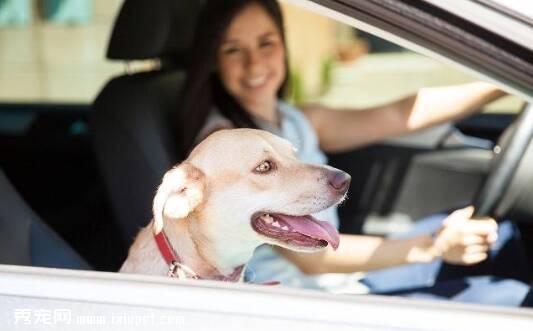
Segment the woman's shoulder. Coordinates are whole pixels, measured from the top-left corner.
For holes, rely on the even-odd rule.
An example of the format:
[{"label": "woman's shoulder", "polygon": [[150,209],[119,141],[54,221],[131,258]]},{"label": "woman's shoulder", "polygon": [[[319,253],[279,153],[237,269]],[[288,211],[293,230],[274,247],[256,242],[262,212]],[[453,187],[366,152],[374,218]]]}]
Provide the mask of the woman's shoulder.
[{"label": "woman's shoulder", "polygon": [[282,113],[284,119],[290,122],[297,127],[304,130],[310,130],[315,131],[314,125],[308,115],[306,109],[298,106],[293,105],[285,101],[279,101],[278,106],[279,111]]},{"label": "woman's shoulder", "polygon": [[198,133],[195,140],[197,144],[199,142],[215,131],[222,129],[232,128],[233,126],[232,122],[221,114],[214,106],[210,111],[205,123]]},{"label": "woman's shoulder", "polygon": [[278,109],[284,116],[289,117],[298,117],[305,116],[299,108],[295,105],[291,104],[286,101],[282,100],[278,100]]}]

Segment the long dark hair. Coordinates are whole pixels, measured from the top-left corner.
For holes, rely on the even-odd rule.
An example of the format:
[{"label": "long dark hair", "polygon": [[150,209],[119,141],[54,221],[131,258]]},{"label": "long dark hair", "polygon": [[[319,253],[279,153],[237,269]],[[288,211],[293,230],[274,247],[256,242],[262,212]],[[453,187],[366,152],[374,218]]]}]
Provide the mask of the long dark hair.
[{"label": "long dark hair", "polygon": [[[187,67],[185,84],[182,97],[182,108],[178,113],[176,134],[181,153],[185,154],[192,148],[196,137],[208,118],[210,110],[215,106],[236,127],[258,128],[256,124],[248,113],[226,90],[223,86],[216,71],[217,55],[223,36],[235,16],[250,4],[260,4],[272,19],[279,31],[285,47],[285,38],[283,18],[280,7],[276,0],[207,0],[205,5],[198,19],[189,55],[189,61]],[[280,98],[284,96],[288,79],[285,73],[285,78],[277,93]],[[288,72],[287,55],[285,59],[286,72]]]}]

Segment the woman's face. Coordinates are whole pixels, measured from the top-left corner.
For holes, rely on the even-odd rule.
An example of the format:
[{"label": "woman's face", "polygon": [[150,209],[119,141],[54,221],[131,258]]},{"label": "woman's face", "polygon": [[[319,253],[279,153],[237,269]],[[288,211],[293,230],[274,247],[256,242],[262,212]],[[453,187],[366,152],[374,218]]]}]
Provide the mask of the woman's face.
[{"label": "woman's face", "polygon": [[223,85],[229,93],[244,107],[256,107],[266,103],[271,104],[277,97],[277,92],[286,76],[285,59],[285,49],[280,32],[267,12],[259,4],[253,4],[248,6],[235,16],[224,36],[218,52],[217,60],[218,72]]}]

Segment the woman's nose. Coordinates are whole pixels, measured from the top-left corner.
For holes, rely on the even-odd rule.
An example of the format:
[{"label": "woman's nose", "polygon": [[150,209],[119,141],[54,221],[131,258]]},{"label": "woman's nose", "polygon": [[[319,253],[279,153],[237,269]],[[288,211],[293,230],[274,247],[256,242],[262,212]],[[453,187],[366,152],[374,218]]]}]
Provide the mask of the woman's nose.
[{"label": "woman's nose", "polygon": [[253,69],[254,70],[262,64],[261,54],[259,52],[255,51],[250,51],[247,53],[246,60],[246,66],[248,70],[248,71],[253,73]]}]

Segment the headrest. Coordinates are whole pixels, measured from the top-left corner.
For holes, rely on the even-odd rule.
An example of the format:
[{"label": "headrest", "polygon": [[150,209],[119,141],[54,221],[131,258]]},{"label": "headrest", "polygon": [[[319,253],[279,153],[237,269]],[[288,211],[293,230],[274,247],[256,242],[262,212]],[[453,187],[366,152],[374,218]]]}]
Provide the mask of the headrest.
[{"label": "headrest", "polygon": [[182,64],[186,56],[186,52],[192,40],[197,17],[205,0],[125,0],[115,21],[107,52],[107,58],[118,60],[138,60],[154,58],[161,58]]}]

